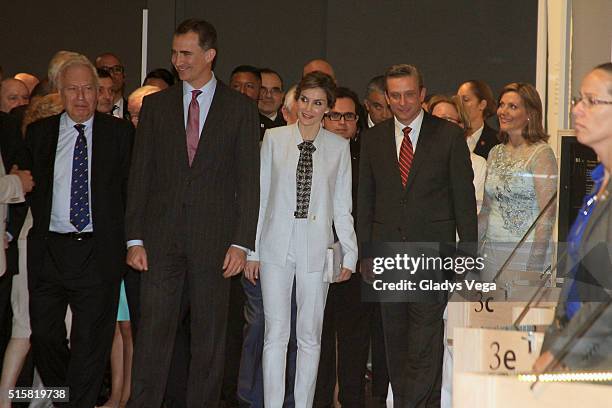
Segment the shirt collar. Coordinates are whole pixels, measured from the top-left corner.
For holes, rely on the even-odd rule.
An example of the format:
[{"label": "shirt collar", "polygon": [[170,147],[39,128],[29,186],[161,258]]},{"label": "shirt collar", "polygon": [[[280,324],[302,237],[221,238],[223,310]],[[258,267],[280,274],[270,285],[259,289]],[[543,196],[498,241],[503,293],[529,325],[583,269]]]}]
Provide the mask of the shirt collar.
[{"label": "shirt collar", "polygon": [[605,177],[605,168],[604,166],[601,162],[599,165],[594,168],[591,172],[591,177],[593,180],[595,184],[594,192],[597,193],[601,187]]},{"label": "shirt collar", "polygon": [[[295,122],[292,126],[294,127],[293,132],[295,142],[296,146],[300,144],[304,141],[301,135],[298,125],[299,122]],[[320,145],[320,143],[321,135],[324,129],[321,124],[320,126],[319,124],[319,129],[317,135],[313,141],[313,145],[318,149]]]},{"label": "shirt collar", "polygon": [[[202,90],[202,95],[209,94],[215,91],[217,81],[213,71],[211,73],[212,75],[210,80],[202,87],[197,89]],[[183,95],[190,95],[191,97],[191,92],[196,89],[190,84],[186,81],[183,81]]]},{"label": "shirt collar", "polygon": [[371,119],[371,117],[368,113],[367,121],[369,129],[370,128],[375,126],[374,122]]},{"label": "shirt collar", "polygon": [[265,116],[270,119],[270,120],[275,121],[278,115],[278,112],[272,112],[274,113],[267,115],[269,114],[262,114]]},{"label": "shirt collar", "polygon": [[85,125],[85,130],[92,129],[95,113],[87,120],[83,122],[76,122],[71,119],[67,112],[64,112],[61,117],[61,119],[67,128],[73,128],[76,124],[80,123],[84,125]]},{"label": "shirt collar", "polygon": [[419,113],[411,123],[407,125],[402,124],[394,115],[394,119],[395,125],[398,129],[402,130],[406,127],[411,127],[411,130],[420,129],[424,116],[424,112],[422,108]]}]

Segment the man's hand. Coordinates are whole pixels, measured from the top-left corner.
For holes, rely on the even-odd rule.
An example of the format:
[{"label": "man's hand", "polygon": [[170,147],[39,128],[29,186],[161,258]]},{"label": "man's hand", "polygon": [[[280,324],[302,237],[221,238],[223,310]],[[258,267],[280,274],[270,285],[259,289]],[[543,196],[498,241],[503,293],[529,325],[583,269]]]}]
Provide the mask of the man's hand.
[{"label": "man's hand", "polygon": [[544,372],[548,366],[552,363],[554,359],[554,355],[549,351],[546,351],[538,357],[538,358],[535,362],[532,368],[533,370],[536,374],[540,374]]},{"label": "man's hand", "polygon": [[371,258],[365,258],[360,261],[360,272],[362,276],[363,281],[371,285],[374,280],[373,265],[373,259]]},{"label": "man's hand", "polygon": [[10,172],[11,175],[16,175],[19,177],[22,187],[24,193],[31,192],[35,184],[32,176],[30,170],[19,170],[18,165],[13,165]]},{"label": "man's hand", "polygon": [[129,266],[138,271],[148,271],[148,264],[146,251],[144,247],[139,245],[135,245],[128,248],[126,262]]},{"label": "man's hand", "polygon": [[224,272],[223,275],[224,278],[228,278],[238,274],[244,269],[246,262],[246,252],[239,248],[232,246],[231,245],[226,254],[222,268]]},{"label": "man's hand", "polygon": [[256,284],[256,280],[259,279],[259,274],[260,262],[258,261],[247,261],[244,270],[244,274],[245,278],[251,282],[254,286]]},{"label": "man's hand", "polygon": [[348,280],[351,278],[352,272],[350,269],[343,267],[340,273],[336,282],[343,282]]}]

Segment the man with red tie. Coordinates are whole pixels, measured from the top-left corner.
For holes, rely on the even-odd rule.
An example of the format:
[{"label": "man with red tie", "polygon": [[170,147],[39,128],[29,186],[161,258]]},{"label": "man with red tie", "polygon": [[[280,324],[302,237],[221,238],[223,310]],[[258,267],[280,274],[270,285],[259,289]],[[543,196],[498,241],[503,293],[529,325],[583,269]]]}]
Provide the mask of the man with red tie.
[{"label": "man with red tie", "polygon": [[127,263],[141,272],[141,320],[135,346],[133,387],[129,407],[158,407],[162,405],[175,350],[175,338],[177,331],[188,316],[190,328],[186,406],[218,406],[221,390],[229,291],[229,277],[238,274],[246,264],[246,249],[253,249],[259,208],[259,119],[256,104],[216,80],[212,67],[217,49],[215,28],[207,21],[191,19],[180,24],[175,32],[172,45],[172,62],[182,81],[169,88],[144,98],[137,130],[129,185],[126,217]]},{"label": "man with red tie", "polygon": [[[429,115],[421,107],[426,91],[420,74],[416,67],[404,64],[390,66],[385,75],[385,95],[394,117],[365,131],[361,139],[357,226],[357,235],[362,249],[370,243],[395,242],[416,243],[420,242],[441,243],[455,242],[456,230],[462,242],[477,242],[476,204],[472,182],[473,176],[468,149],[459,127]],[[419,407],[440,406],[440,399],[443,347],[443,312],[446,304],[438,299],[428,303],[400,302],[386,303],[383,296],[381,306],[386,344],[387,361],[395,407]],[[372,263],[362,261],[362,270]]]}]

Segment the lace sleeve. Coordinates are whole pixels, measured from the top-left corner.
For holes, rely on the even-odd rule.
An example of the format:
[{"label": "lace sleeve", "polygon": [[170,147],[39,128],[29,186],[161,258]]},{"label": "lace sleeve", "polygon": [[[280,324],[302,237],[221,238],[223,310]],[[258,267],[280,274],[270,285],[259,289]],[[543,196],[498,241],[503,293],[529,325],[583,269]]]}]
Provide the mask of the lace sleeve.
[{"label": "lace sleeve", "polygon": [[[488,221],[491,208],[490,199],[484,190],[484,185],[486,185],[486,176],[483,185],[483,198],[482,205],[478,214],[478,232],[479,248],[481,248],[483,244],[484,239],[487,229],[488,225]],[[486,163],[486,175],[490,174],[491,169],[495,164],[495,157],[498,151],[502,145],[497,145],[492,148],[489,154]]]},{"label": "lace sleeve", "polygon": [[[542,211],[557,191],[557,162],[552,149],[548,144],[544,145],[535,152],[529,163],[529,168],[534,178],[534,186],[539,209]],[[542,216],[535,228],[534,234],[534,238],[528,263],[527,270],[536,271],[542,271],[551,239],[553,227],[555,220],[556,204],[554,201]]]}]

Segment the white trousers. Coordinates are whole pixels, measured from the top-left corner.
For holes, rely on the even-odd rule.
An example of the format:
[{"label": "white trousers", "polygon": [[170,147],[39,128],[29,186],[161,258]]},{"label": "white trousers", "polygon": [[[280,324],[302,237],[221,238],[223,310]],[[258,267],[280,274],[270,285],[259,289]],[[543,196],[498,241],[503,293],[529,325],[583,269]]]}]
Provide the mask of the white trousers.
[{"label": "white trousers", "polygon": [[282,408],[284,399],[286,358],[291,325],[291,298],[293,281],[295,276],[297,309],[296,328],[297,342],[298,346],[294,392],[295,408],[310,408],[313,404],[321,344],[320,342],[326,298],[329,284],[323,282],[323,271],[309,271],[307,263],[307,220],[296,220],[290,241],[288,257],[285,265],[278,265],[262,262],[260,276],[265,318],[265,332],[262,362],[264,382],[264,400],[266,408]]}]

